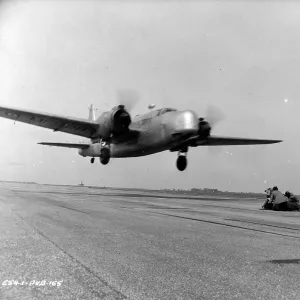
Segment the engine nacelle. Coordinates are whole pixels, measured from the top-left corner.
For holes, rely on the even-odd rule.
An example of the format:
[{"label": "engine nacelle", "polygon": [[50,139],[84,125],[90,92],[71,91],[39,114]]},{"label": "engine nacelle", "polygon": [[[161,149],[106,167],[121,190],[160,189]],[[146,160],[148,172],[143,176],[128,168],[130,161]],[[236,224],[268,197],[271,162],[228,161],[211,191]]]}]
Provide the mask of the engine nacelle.
[{"label": "engine nacelle", "polygon": [[198,132],[199,136],[204,139],[210,136],[211,127],[209,123],[210,122],[208,122],[203,118],[199,118],[198,129],[199,127]]},{"label": "engine nacelle", "polygon": [[119,106],[114,107],[111,111],[105,112],[97,119],[97,123],[99,124],[99,128],[97,134],[98,135],[103,139],[107,139],[108,138],[112,135],[120,135],[125,133],[128,132],[130,123],[131,125],[131,119],[130,115],[125,109],[123,105],[119,105]]}]

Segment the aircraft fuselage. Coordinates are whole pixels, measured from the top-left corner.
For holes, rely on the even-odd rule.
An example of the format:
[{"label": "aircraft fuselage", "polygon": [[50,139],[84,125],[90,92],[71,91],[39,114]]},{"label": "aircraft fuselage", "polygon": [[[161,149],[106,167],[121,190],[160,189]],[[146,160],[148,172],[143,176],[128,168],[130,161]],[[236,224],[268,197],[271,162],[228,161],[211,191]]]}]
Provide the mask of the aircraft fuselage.
[{"label": "aircraft fuselage", "polygon": [[[146,114],[140,117],[138,116],[134,119],[130,127],[139,131],[139,134],[123,142],[120,142],[117,137],[112,139],[109,144],[110,152],[110,157],[120,158],[123,157],[135,157],[148,155],[168,150],[182,143],[187,138],[196,134],[198,129],[198,122],[197,115],[192,111],[169,111],[165,114],[154,111]],[[103,146],[100,141],[100,143],[91,144],[89,148],[79,150],[79,154],[83,156],[98,157],[100,156],[100,151]]]}]

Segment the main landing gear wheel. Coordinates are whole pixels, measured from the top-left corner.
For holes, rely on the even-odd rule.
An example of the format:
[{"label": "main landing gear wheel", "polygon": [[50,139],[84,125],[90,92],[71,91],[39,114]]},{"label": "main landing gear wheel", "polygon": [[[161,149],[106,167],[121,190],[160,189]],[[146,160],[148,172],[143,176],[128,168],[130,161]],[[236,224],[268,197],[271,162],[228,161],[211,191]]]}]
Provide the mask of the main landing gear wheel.
[{"label": "main landing gear wheel", "polygon": [[179,156],[178,156],[176,164],[179,171],[184,171],[186,169],[187,165],[187,160],[186,156],[181,155]]},{"label": "main landing gear wheel", "polygon": [[93,158],[91,158],[90,162],[93,164],[95,160],[94,156]]},{"label": "main landing gear wheel", "polygon": [[102,150],[101,148],[100,156],[100,160],[101,164],[105,165],[108,164],[108,163],[110,159],[110,153],[109,149],[105,148],[103,148]]}]

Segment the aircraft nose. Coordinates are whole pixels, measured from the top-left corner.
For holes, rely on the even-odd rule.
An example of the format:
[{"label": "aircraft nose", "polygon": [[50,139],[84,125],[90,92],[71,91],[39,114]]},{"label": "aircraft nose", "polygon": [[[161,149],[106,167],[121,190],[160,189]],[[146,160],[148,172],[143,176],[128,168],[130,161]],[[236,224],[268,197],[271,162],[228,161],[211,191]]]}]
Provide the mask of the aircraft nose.
[{"label": "aircraft nose", "polygon": [[177,118],[176,123],[177,130],[182,133],[193,133],[198,131],[198,119],[196,114],[192,111],[187,110],[187,111],[180,112]]}]

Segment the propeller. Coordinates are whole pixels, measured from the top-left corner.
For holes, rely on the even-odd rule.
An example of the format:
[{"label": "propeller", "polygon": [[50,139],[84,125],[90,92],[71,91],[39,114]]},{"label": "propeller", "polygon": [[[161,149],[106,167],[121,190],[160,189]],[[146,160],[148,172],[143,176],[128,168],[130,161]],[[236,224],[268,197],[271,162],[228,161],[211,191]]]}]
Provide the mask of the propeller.
[{"label": "propeller", "polygon": [[125,109],[130,113],[137,104],[140,98],[140,96],[138,92],[134,90],[126,89],[119,89],[118,91],[117,89],[118,103],[120,105],[124,105]]},{"label": "propeller", "polygon": [[[213,105],[209,105],[207,108],[206,112],[206,116],[204,120],[205,122],[206,120],[209,124],[211,129],[215,129],[213,128],[217,125],[216,124],[222,121],[226,118],[225,115],[221,109]],[[216,155],[220,154],[222,151],[222,147],[220,146],[208,146],[209,149],[208,150],[211,154]]]},{"label": "propeller", "polygon": [[204,118],[208,121],[212,128],[218,123],[221,121],[223,121],[225,119],[225,115],[220,108],[217,107],[213,105],[209,105],[207,108],[206,113],[206,118]]}]

